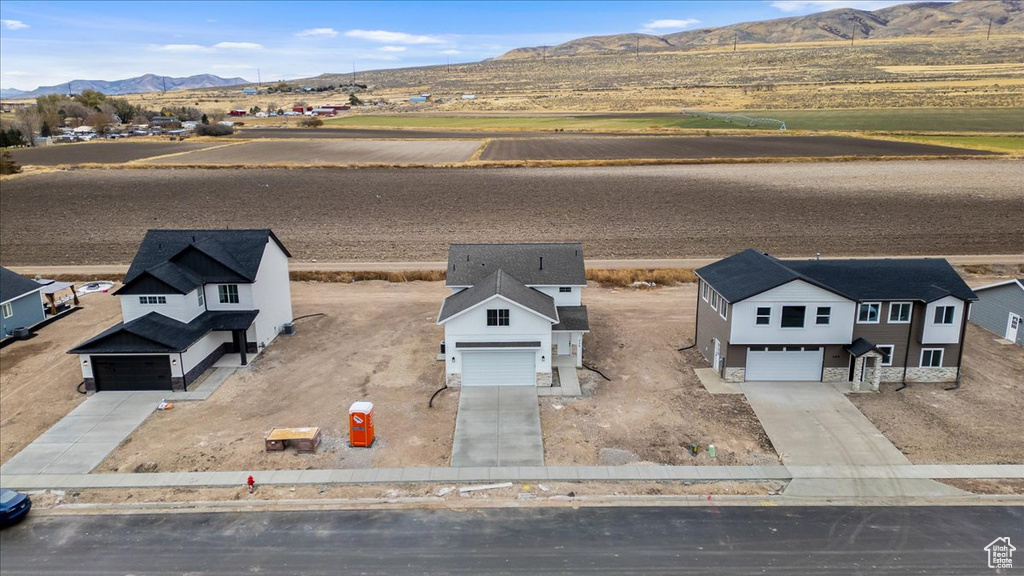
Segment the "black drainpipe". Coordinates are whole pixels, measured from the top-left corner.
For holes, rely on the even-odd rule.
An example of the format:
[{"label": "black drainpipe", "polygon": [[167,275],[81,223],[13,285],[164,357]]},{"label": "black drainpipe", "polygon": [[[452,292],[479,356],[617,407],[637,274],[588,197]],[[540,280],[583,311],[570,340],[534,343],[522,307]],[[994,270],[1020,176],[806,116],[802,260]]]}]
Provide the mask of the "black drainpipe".
[{"label": "black drainpipe", "polygon": [[905,349],[905,354],[903,376],[901,386],[894,390],[898,391],[907,387],[906,377],[909,363],[909,351],[910,345],[914,331],[914,326],[913,321],[919,316],[913,312],[913,303],[912,306],[912,320],[908,332],[908,336]]},{"label": "black drainpipe", "polygon": [[969,302],[965,302],[964,311],[962,318],[962,325],[959,344],[958,361],[956,381],[954,385],[945,389],[946,391],[959,389],[961,383],[961,378],[962,362],[964,347],[964,341],[967,321],[970,304]]}]

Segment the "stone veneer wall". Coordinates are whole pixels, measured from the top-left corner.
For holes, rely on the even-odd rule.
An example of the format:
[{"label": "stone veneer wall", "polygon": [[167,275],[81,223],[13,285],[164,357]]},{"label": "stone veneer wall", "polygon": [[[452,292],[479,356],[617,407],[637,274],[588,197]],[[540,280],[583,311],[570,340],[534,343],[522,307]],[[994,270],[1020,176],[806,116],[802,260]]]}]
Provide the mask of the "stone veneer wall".
[{"label": "stone veneer wall", "polygon": [[823,373],[822,382],[849,382],[849,368],[827,367],[823,369]]},{"label": "stone veneer wall", "polygon": [[941,367],[935,368],[931,367],[907,368],[907,382],[955,382],[957,374],[957,367]]},{"label": "stone veneer wall", "polygon": [[536,375],[536,385],[550,387],[552,384],[552,372],[537,372]]},{"label": "stone veneer wall", "polygon": [[462,377],[461,373],[448,373],[446,376],[446,382],[447,386],[452,387],[461,387],[461,383]]},{"label": "stone veneer wall", "polygon": [[726,368],[724,374],[723,380],[726,382],[745,382],[745,368]]}]

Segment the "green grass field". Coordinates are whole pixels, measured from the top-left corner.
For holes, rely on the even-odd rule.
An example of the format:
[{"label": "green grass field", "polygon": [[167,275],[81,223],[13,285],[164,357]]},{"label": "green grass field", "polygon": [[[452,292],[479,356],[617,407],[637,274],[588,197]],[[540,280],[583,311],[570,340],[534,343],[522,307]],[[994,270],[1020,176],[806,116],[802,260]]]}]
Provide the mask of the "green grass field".
[{"label": "green grass field", "polygon": [[1024,135],[1020,136],[903,136],[898,139],[930,144],[942,145],[1013,153],[1017,154],[1024,153]]},{"label": "green grass field", "polygon": [[[421,128],[437,129],[546,131],[556,130],[627,131],[674,129],[778,130],[773,126],[749,127],[743,123],[674,114],[610,114],[586,116],[498,116],[385,116],[357,115],[328,120],[326,125],[342,127]],[[742,111],[735,113],[750,117],[765,117],[783,121],[789,130],[941,132],[1024,132],[1024,108],[988,109],[886,109]]]}]

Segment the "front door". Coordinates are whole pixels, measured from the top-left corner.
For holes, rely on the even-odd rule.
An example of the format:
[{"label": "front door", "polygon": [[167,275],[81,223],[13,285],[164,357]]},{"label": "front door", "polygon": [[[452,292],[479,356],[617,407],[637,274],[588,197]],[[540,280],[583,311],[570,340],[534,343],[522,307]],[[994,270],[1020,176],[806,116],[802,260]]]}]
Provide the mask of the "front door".
[{"label": "front door", "polygon": [[1011,342],[1015,342],[1021,322],[1021,316],[1011,313],[1009,315],[1005,338]]},{"label": "front door", "polygon": [[714,348],[713,365],[716,371],[721,371],[720,362],[721,364],[721,347],[720,342],[716,339],[714,339]]}]

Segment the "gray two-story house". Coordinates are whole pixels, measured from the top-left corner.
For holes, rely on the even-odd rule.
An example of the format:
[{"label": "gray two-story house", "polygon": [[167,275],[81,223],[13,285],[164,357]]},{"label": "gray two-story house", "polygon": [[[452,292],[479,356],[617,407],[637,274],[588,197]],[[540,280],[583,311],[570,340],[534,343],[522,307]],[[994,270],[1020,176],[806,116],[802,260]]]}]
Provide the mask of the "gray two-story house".
[{"label": "gray two-story house", "polygon": [[39,292],[43,288],[41,284],[18,274],[6,268],[0,267],[0,340],[10,337],[17,328],[27,328],[42,322],[45,318],[45,312]]},{"label": "gray two-story house", "polygon": [[698,287],[696,343],[702,354],[726,381],[802,381],[851,382],[856,390],[865,381],[877,390],[879,382],[949,382],[958,380],[969,305],[978,298],[945,259],[780,260],[752,248],[697,270]]}]

